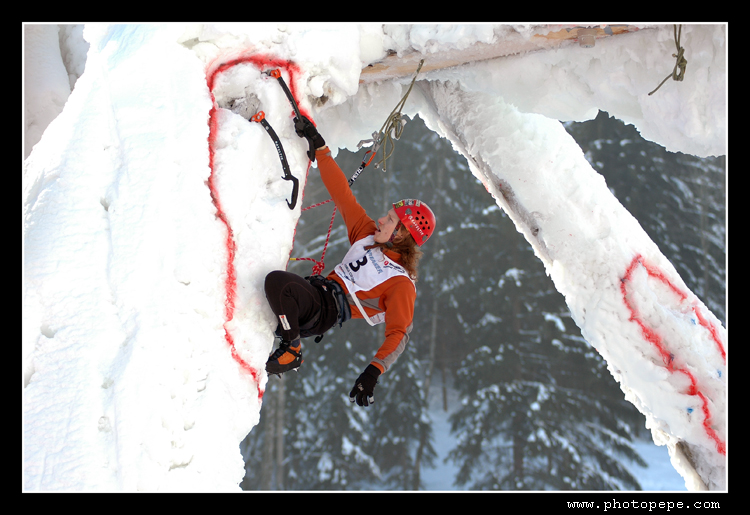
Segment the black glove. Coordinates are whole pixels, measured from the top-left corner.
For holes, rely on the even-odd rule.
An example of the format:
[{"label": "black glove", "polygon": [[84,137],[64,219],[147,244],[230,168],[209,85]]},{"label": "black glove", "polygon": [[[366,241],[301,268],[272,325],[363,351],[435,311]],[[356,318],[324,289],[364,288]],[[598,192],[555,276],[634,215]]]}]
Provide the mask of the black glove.
[{"label": "black glove", "polygon": [[350,393],[350,402],[356,402],[360,406],[368,406],[374,403],[373,393],[378,377],[380,374],[380,370],[371,363],[358,378],[355,383],[354,387]]},{"label": "black glove", "polygon": [[302,115],[301,119],[294,117],[295,132],[299,137],[308,139],[311,143],[314,149],[323,148],[326,144],[322,136],[318,133],[317,129],[311,121]]}]

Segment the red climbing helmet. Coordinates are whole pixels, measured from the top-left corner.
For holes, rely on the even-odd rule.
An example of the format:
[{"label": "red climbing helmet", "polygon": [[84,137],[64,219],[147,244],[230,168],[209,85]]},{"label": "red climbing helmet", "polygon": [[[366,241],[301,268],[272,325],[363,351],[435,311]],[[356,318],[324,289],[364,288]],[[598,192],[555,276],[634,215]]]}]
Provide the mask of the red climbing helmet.
[{"label": "red climbing helmet", "polygon": [[424,203],[417,199],[402,199],[392,205],[402,224],[407,228],[419,247],[426,242],[432,234],[434,230],[436,222],[435,216],[432,210]]}]

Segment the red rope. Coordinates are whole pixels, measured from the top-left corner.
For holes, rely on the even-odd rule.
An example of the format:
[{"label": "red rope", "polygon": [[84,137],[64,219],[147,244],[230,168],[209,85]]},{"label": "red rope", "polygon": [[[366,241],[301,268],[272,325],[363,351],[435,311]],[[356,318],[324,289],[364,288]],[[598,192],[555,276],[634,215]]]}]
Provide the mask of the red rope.
[{"label": "red rope", "polygon": [[[305,257],[301,258],[291,258],[291,260],[302,261],[311,261],[315,263],[312,271],[312,275],[321,275],[325,268],[324,259],[329,241],[332,228],[336,212],[336,207],[334,207],[325,242],[320,261],[310,258]],[[370,164],[376,153],[377,149],[373,150],[368,150],[365,155],[359,169],[355,173],[348,181],[350,186],[351,186],[361,172]],[[313,208],[318,207],[332,201],[332,198],[307,207],[300,210],[303,212]],[[368,154],[372,154],[368,160],[367,158]]]},{"label": "red rope", "polygon": [[[321,257],[319,261],[312,258],[303,257],[301,258],[292,258],[293,260],[302,261],[311,261],[315,263],[312,270],[312,275],[321,275],[325,269],[324,260],[334,221],[336,212],[336,207],[334,206],[325,241]],[[332,198],[327,200],[310,206],[301,210],[304,211],[320,206],[332,201]]]}]

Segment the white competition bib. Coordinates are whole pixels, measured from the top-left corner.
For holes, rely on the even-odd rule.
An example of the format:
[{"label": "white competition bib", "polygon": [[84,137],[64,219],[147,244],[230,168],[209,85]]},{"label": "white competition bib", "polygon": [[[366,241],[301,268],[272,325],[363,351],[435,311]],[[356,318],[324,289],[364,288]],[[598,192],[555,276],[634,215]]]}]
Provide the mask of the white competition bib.
[{"label": "white competition bib", "polygon": [[371,318],[365,312],[356,295],[356,291],[369,291],[391,278],[399,276],[404,276],[411,279],[405,269],[389,258],[378,248],[366,250],[365,247],[374,244],[374,236],[370,235],[354,243],[343,259],[342,263],[335,267],[335,271],[343,280],[355,303],[365,319],[371,326],[384,322],[385,314],[381,312]]}]

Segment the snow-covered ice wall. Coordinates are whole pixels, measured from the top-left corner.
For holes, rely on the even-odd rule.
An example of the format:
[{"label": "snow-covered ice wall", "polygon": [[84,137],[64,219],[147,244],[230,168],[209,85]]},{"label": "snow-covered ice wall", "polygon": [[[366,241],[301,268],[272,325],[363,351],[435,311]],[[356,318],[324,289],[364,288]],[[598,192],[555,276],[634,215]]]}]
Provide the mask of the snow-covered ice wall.
[{"label": "snow-covered ice wall", "polygon": [[[24,248],[23,349],[24,398],[24,488],[28,490],[144,491],[236,491],[244,473],[238,444],[258,421],[266,378],[262,367],[272,344],[273,319],[262,295],[262,279],[268,271],[286,267],[300,210],[286,207],[290,189],[278,170],[261,164],[279,160],[263,129],[217,106],[228,98],[254,93],[284,144],[290,166],[304,189],[308,168],[305,143],[294,135],[289,119],[290,106],[276,84],[260,73],[265,66],[281,68],[303,110],[313,117],[331,147],[353,149],[376,130],[400,98],[411,76],[380,83],[359,84],[361,69],[395,51],[397,56],[417,52],[428,60],[446,50],[516,38],[521,42],[552,28],[494,25],[395,26],[339,24],[118,25],[92,24],[83,33],[90,46],[85,69],[64,106],[25,161],[23,184]],[[657,443],[668,445],[675,466],[691,489],[726,488],[726,330],[691,292],[633,218],[618,203],[558,121],[591,119],[601,109],[637,127],[643,136],[673,150],[702,156],[726,153],[726,26],[684,25],[681,40],[689,63],[684,82],[667,82],[654,96],[647,95],[674,67],[672,25],[605,39],[585,50],[576,44],[424,73],[404,111],[422,116],[435,131],[448,138],[537,252],[589,342],[603,355],[628,399],[642,411]],[[41,113],[55,98],[42,94],[25,98]],[[50,38],[26,50],[54,49]],[[48,91],[58,91],[62,81],[37,72],[52,83]]]}]

